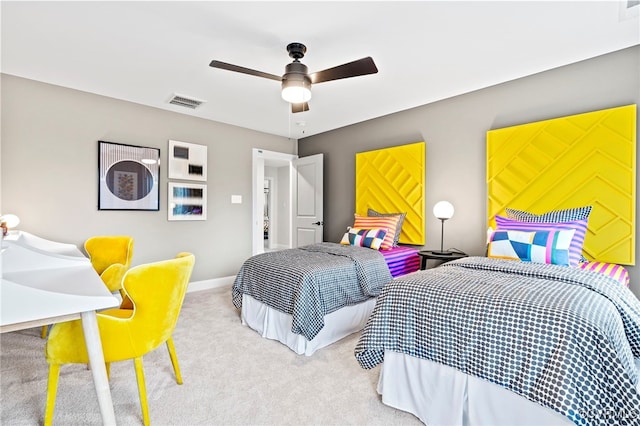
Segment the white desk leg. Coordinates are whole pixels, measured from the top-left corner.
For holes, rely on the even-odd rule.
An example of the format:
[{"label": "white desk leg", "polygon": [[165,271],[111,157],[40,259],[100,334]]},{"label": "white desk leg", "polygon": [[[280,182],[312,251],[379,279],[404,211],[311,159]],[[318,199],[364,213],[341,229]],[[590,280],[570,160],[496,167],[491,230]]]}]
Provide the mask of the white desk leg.
[{"label": "white desk leg", "polygon": [[82,323],[89,360],[95,386],[103,422],[104,425],[116,425],[114,410],[107,377],[103,353],[95,311],[88,311],[81,313]]}]

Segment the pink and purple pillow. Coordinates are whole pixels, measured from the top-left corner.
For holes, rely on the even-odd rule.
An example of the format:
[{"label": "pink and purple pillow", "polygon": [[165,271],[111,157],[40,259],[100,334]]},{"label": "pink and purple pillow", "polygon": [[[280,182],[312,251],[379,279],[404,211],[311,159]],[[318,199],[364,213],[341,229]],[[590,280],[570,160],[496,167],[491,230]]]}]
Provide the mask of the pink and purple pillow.
[{"label": "pink and purple pillow", "polygon": [[603,274],[618,281],[622,285],[629,287],[630,280],[628,272],[623,266],[611,263],[596,261],[586,261],[588,262],[583,262],[578,265],[579,268]]}]

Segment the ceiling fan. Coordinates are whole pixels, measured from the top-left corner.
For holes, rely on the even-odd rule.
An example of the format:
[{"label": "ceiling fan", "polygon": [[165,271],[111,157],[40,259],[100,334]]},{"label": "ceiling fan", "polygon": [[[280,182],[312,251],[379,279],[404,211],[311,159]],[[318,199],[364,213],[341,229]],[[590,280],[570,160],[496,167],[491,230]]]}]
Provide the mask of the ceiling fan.
[{"label": "ceiling fan", "polygon": [[309,110],[308,102],[311,97],[311,85],[329,81],[377,73],[378,69],[371,57],[367,57],[324,70],[309,74],[307,66],[300,62],[306,52],[306,46],[301,43],[295,42],[287,45],[287,50],[293,61],[286,66],[284,75],[280,76],[251,69],[215,60],[210,61],[210,67],[218,68],[279,81],[282,83],[282,98],[291,104],[292,112],[295,113]]}]

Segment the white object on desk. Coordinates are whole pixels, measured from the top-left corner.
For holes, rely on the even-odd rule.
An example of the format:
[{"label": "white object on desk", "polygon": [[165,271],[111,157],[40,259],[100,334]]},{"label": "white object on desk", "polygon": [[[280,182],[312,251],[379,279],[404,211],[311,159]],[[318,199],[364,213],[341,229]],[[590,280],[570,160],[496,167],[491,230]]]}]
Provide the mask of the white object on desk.
[{"label": "white object on desk", "polygon": [[78,248],[76,245],[51,241],[23,231],[11,231],[3,238],[7,242],[49,255],[60,255],[87,259]]},{"label": "white object on desk", "polygon": [[5,239],[3,246],[3,275],[25,271],[60,269],[64,269],[78,266],[86,269],[87,266],[92,266],[89,259],[82,257],[61,255],[54,253],[48,254],[45,252],[19,245]]},{"label": "white object on desk", "polygon": [[103,421],[107,425],[115,425],[115,418],[96,318],[96,311],[117,306],[119,301],[109,291],[95,271],[89,260],[73,245],[49,241],[23,231],[12,231],[2,242],[0,321],[0,332],[7,332],[77,319],[81,318],[90,363]]}]

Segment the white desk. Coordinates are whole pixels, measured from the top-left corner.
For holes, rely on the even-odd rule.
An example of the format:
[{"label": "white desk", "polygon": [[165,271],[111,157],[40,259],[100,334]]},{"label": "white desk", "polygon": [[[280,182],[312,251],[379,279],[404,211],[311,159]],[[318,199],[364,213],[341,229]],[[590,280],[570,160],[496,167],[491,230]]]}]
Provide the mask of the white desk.
[{"label": "white desk", "polygon": [[104,425],[115,425],[115,418],[96,318],[96,310],[110,308],[118,305],[118,299],[111,294],[89,262],[75,245],[52,242],[22,231],[13,231],[3,240],[2,247],[0,302],[0,333],[8,332],[77,319],[81,319],[92,372]]}]

